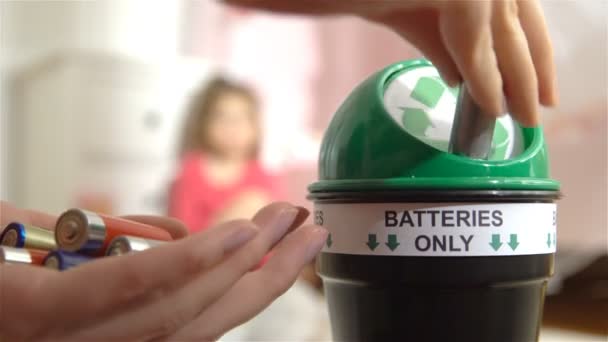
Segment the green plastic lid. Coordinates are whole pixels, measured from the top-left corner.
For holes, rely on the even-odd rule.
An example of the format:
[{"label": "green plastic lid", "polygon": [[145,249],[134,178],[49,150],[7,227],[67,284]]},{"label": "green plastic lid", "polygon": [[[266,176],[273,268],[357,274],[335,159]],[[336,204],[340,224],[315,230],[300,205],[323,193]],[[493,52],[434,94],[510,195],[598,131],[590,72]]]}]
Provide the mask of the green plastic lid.
[{"label": "green plastic lid", "polygon": [[473,159],[448,153],[448,145],[458,92],[458,88],[450,88],[443,82],[434,66],[428,60],[418,59],[393,64],[371,76],[355,89],[336,112],[325,134],[321,148],[319,162],[319,181],[309,186],[310,192],[428,189],[517,190],[559,190],[559,183],[549,178],[547,152],[541,127],[523,128],[506,115],[497,121],[489,160]]}]

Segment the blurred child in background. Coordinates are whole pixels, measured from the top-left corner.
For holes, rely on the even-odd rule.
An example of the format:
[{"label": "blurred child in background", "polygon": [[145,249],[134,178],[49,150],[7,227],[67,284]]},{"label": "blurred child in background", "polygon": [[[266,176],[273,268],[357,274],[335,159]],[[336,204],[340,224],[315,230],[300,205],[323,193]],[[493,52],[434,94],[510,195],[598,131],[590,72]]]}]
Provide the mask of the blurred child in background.
[{"label": "blurred child in background", "polygon": [[[278,197],[276,179],[264,171],[257,159],[261,130],[259,126],[258,100],[252,90],[243,85],[220,78],[214,78],[193,98],[185,127],[180,168],[171,189],[169,201],[169,215],[183,221],[191,232],[197,232],[227,220],[243,218],[249,219],[262,207]],[[327,316],[322,298],[304,282],[297,282],[287,292],[254,319],[231,331],[222,338],[226,341],[263,340],[289,340],[314,341],[328,337]],[[306,280],[316,277],[313,267],[309,264]],[[269,253],[263,260],[269,260]]]},{"label": "blurred child in background", "polygon": [[263,170],[257,159],[261,132],[259,122],[258,101],[253,91],[245,86],[220,78],[214,78],[193,98],[185,128],[181,157],[181,165],[170,192],[169,205],[169,215],[183,221],[191,232],[201,231],[220,222],[241,218],[251,218],[256,211],[277,197],[277,190],[276,180]]}]

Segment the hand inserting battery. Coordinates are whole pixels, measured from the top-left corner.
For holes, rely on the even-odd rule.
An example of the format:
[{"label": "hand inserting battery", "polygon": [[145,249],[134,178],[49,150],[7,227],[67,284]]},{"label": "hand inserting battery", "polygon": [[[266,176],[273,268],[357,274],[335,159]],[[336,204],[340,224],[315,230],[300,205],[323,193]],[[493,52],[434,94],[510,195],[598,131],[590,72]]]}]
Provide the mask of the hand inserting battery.
[{"label": "hand inserting battery", "polygon": [[[0,333],[9,340],[51,339],[66,340],[144,340],[162,338],[173,340],[214,340],[230,329],[246,321],[258,313],[291,286],[301,270],[318,253],[326,239],[327,233],[323,228],[312,225],[301,226],[309,213],[286,203],[274,203],[260,210],[252,220],[233,221],[185,238],[186,228],[174,219],[145,216],[133,216],[128,219],[164,228],[179,240],[130,255],[98,259],[63,272],[25,265],[0,265],[1,301],[4,315],[0,322]],[[2,201],[1,224],[17,220],[47,228],[53,226],[55,218],[45,214],[21,210]],[[272,248],[273,256],[260,268],[250,272]]]},{"label": "hand inserting battery", "polygon": [[506,97],[509,113],[524,126],[534,126],[539,123],[538,112],[539,103],[546,106],[556,106],[558,98],[552,47],[542,10],[537,0],[447,0],[340,0],[287,1],[281,0],[225,0],[229,3],[282,12],[317,14],[353,14],[388,26],[419,49],[438,69],[447,83],[454,86],[465,81],[472,97],[481,107],[485,113],[496,115],[504,114],[502,102]]}]

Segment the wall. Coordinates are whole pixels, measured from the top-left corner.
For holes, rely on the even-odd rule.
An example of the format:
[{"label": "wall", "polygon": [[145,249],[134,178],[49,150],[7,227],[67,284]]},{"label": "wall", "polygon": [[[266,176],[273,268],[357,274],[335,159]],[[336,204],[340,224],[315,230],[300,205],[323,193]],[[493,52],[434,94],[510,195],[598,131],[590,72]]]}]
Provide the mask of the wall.
[{"label": "wall", "polygon": [[6,59],[13,63],[18,63],[52,50],[70,48],[103,50],[145,59],[157,59],[175,56],[180,42],[179,37],[181,26],[182,1],[106,0],[102,1],[1,1],[3,65],[7,63]]},{"label": "wall", "polygon": [[[0,72],[1,76],[0,101],[0,198],[19,202],[21,190],[16,180],[23,171],[17,168],[19,156],[15,155],[19,145],[19,136],[15,128],[20,125],[17,113],[18,108],[11,106],[13,80],[24,70],[44,62],[49,56],[60,55],[69,57],[70,51],[97,51],[105,54],[153,63],[174,59],[178,52],[181,31],[182,1],[110,0],[101,1],[0,1],[0,15],[2,48],[0,52]],[[36,131],[44,128],[42,120],[33,120],[30,124],[34,126],[20,128]],[[27,158],[44,158],[44,155],[34,155]]]}]

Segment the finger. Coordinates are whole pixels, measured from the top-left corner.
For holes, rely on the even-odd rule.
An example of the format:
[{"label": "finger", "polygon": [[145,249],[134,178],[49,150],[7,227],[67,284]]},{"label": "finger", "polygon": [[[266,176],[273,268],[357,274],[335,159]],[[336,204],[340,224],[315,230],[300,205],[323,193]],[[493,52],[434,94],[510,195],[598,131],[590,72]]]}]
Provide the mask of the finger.
[{"label": "finger", "polygon": [[5,341],[21,340],[25,341],[30,340],[36,340],[34,337],[44,332],[45,328],[52,324],[54,320],[51,318],[57,316],[44,317],[44,320],[36,320],[36,316],[32,314],[41,300],[45,300],[44,296],[49,295],[40,291],[42,284],[46,283],[49,278],[56,276],[57,272],[46,268],[36,266],[15,264],[15,265],[0,264],[0,312],[2,312],[2,317],[0,320],[0,330]]},{"label": "finger", "polygon": [[145,305],[133,309],[124,314],[114,316],[107,321],[86,332],[86,336],[77,336],[84,338],[89,338],[97,336],[126,339],[135,337],[145,339],[172,334],[195,317],[206,307],[222,295],[260,260],[276,242],[282,239],[297,217],[298,210],[294,207],[285,203],[279,203],[270,205],[262,209],[256,216],[256,221],[265,223],[256,237],[230,255],[214,267],[195,277],[179,289]]},{"label": "finger", "polygon": [[504,113],[502,106],[503,99],[502,80],[492,46],[492,33],[490,28],[491,2],[485,1],[451,1],[442,3],[447,7],[442,9],[440,21],[440,30],[445,46],[455,62],[462,77],[468,88],[471,95],[484,111],[491,115],[500,115]]},{"label": "finger", "polygon": [[0,229],[12,222],[19,222],[25,224],[30,224],[41,228],[50,229],[54,229],[57,218],[56,216],[33,210],[26,210],[18,208],[6,201],[0,201]]},{"label": "finger", "polygon": [[539,2],[535,0],[518,0],[517,4],[519,9],[519,17],[522,28],[526,36],[534,65],[539,85],[538,89],[540,102],[544,105],[549,106],[557,105],[558,101],[558,94],[556,80],[555,64],[553,56],[553,49],[545,19]]},{"label": "finger", "polygon": [[[298,212],[294,221],[290,227],[287,232],[289,232],[295,229],[300,226],[305,222],[308,217],[310,213],[306,208],[299,206],[295,206]],[[252,271],[257,269],[264,265],[271,256],[272,258],[272,250],[265,255],[262,259],[252,270]],[[258,214],[254,218],[254,222],[256,222],[261,226],[267,225],[267,222],[264,222],[264,218]],[[272,206],[280,205],[278,206],[290,205],[286,203],[279,203],[272,204]]]},{"label": "finger", "polygon": [[[113,312],[132,301],[140,301],[157,292],[169,292],[177,285],[182,283],[222,260],[224,256],[251,240],[259,231],[250,221],[242,220],[226,223],[203,233],[130,255],[104,258],[61,273],[57,276],[43,284],[38,297],[45,297],[36,305],[40,320],[59,311],[63,321],[70,326],[56,326],[56,329],[66,329],[76,326],[75,322],[82,322],[87,319],[100,319],[106,314]],[[44,296],[45,292],[53,296]],[[89,316],[93,313],[94,317]]]},{"label": "finger", "polygon": [[55,227],[57,219],[57,216],[34,210],[26,210],[26,216],[27,214],[32,225],[39,227],[53,230]]},{"label": "finger", "polygon": [[295,206],[298,211],[297,215],[292,225],[293,226],[289,228],[292,230],[297,228],[303,224],[309,216],[310,215],[310,211],[308,209],[301,206]]},{"label": "finger", "polygon": [[275,202],[266,206],[257,212],[252,219],[255,224],[262,227],[272,223],[275,218],[277,211],[287,210],[291,210],[295,208],[297,212],[292,224],[289,228],[291,229],[296,228],[304,222],[309,215],[309,211],[305,208],[300,206],[294,206],[287,202]]},{"label": "finger", "polygon": [[178,220],[173,218],[160,216],[140,215],[129,215],[127,216],[122,216],[126,219],[135,221],[161,228],[169,232],[173,239],[179,239],[188,236],[188,231],[186,227],[182,222]]},{"label": "finger", "polygon": [[10,223],[15,221],[20,222],[26,224],[31,224],[29,217],[26,215],[25,211],[14,206],[10,203],[5,201],[0,201],[0,222],[1,226],[0,229],[3,228]]},{"label": "finger", "polygon": [[504,83],[504,89],[507,101],[509,113],[524,126],[534,126],[538,124],[538,84],[534,66],[526,38],[519,21],[517,3],[513,0],[494,1],[492,17],[492,26],[494,46],[499,67]]},{"label": "finger", "polygon": [[452,87],[457,86],[460,82],[460,76],[457,67],[442,41],[438,25],[439,19],[439,13],[433,9],[421,9],[415,13],[405,12],[399,12],[391,17],[387,18],[386,24],[393,28],[396,32],[411,43],[431,61],[440,73],[443,80]]},{"label": "finger", "polygon": [[[254,223],[260,227],[265,227],[273,223],[275,211],[288,210],[294,206],[286,202],[276,202],[269,205],[262,210],[258,211],[254,216],[252,220]],[[295,229],[301,225],[308,217],[310,213],[306,208],[300,206],[296,206],[297,213],[295,218],[293,222],[286,232],[289,232]]]},{"label": "finger", "polygon": [[300,272],[319,252],[326,240],[328,232],[319,226],[305,226],[292,233],[281,242],[277,249],[275,256],[261,269],[246,275],[223,296],[200,315],[171,338],[177,340],[214,340],[220,337],[224,332],[245,322],[260,312],[286,291],[296,280]]}]

